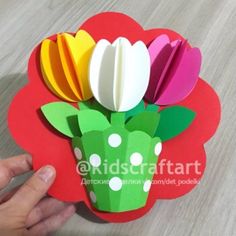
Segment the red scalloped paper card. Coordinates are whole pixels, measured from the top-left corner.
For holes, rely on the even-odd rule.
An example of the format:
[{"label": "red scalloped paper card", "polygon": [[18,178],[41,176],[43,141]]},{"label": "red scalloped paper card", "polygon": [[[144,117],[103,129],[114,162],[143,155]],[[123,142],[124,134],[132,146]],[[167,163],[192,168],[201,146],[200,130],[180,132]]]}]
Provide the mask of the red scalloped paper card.
[{"label": "red scalloped paper card", "polygon": [[[81,178],[76,171],[76,163],[74,159],[68,157],[73,156],[73,151],[70,144],[70,140],[62,135],[59,135],[51,126],[46,124],[40,111],[40,107],[45,104],[50,102],[59,101],[59,99],[51,93],[45,85],[41,74],[39,58],[40,48],[39,44],[31,54],[28,66],[28,75],[29,83],[17,93],[10,106],[8,117],[8,123],[12,135],[18,144],[33,156],[33,166],[35,170],[39,169],[42,165],[51,164],[56,168],[57,174],[55,182],[49,191],[51,196],[63,201],[76,202],[83,201],[92,212],[100,218],[110,222],[125,222],[137,219],[149,211],[158,199],[173,199],[184,195],[193,189],[197,184],[203,175],[206,163],[206,156],[204,148],[204,144],[212,137],[216,130],[220,120],[221,109],[219,99],[216,93],[206,82],[199,78],[195,87],[188,97],[176,105],[181,105],[196,111],[196,118],[187,130],[177,137],[163,143],[163,149],[158,162],[157,173],[154,177],[154,183],[151,188],[148,198],[146,206],[137,210],[118,213],[102,212],[93,208],[89,200],[84,187],[81,183]],[[103,38],[112,41],[121,36],[126,37],[132,43],[138,40],[142,40],[147,46],[158,36],[165,33],[171,41],[179,39],[183,40],[183,37],[173,31],[166,29],[157,29],[145,30],[136,22],[125,14],[109,12],[96,15],[88,19],[80,28],[89,33],[96,42]],[[179,163],[186,167],[188,165],[189,170],[183,174],[180,169],[173,172],[173,168],[178,168]],[[189,163],[198,163],[198,169],[190,168]],[[49,38],[53,40],[57,37],[54,35]]]}]

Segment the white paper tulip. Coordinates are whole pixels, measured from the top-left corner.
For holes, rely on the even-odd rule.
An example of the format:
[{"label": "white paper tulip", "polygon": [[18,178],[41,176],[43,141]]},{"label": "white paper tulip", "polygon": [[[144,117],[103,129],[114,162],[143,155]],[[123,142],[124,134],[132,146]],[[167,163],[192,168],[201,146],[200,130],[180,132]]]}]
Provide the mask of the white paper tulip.
[{"label": "white paper tulip", "polygon": [[146,46],[142,41],[138,41],[133,45],[125,38],[119,36],[112,44],[108,41],[104,39],[100,40],[96,45],[91,58],[89,70],[89,81],[92,92],[96,100],[102,105],[108,109],[114,111],[120,111],[120,112],[129,110],[136,106],[142,99],[147,89],[150,75],[150,57]]}]

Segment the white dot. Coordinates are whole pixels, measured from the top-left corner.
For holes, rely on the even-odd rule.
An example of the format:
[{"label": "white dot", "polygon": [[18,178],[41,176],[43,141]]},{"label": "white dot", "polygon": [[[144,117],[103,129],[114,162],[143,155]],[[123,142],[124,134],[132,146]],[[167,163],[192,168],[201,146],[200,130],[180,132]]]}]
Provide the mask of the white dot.
[{"label": "white dot", "polygon": [[144,192],[148,192],[149,191],[151,187],[151,183],[153,183],[149,180],[146,180],[144,183],[143,190]]},{"label": "white dot", "polygon": [[162,150],[162,143],[160,142],[155,145],[155,150],[154,148],[155,155],[159,156]]},{"label": "white dot", "polygon": [[115,133],[113,134],[111,134],[108,138],[108,142],[110,146],[115,148],[119,146],[121,144],[122,140],[120,135]]},{"label": "white dot", "polygon": [[81,150],[77,147],[75,147],[74,152],[75,155],[78,160],[81,160],[82,158],[82,154]]},{"label": "white dot", "polygon": [[94,203],[96,202],[96,196],[94,192],[92,191],[89,193],[91,201]]},{"label": "white dot", "polygon": [[122,180],[118,177],[112,177],[114,178],[110,179],[109,183],[109,187],[114,191],[119,191],[121,189],[122,185]]},{"label": "white dot", "polygon": [[130,156],[130,161],[133,166],[137,166],[141,164],[143,160],[143,157],[140,153],[136,152],[134,153]]},{"label": "white dot", "polygon": [[99,167],[101,163],[101,159],[99,155],[97,154],[92,154],[89,158],[89,160],[90,164],[94,167]]}]

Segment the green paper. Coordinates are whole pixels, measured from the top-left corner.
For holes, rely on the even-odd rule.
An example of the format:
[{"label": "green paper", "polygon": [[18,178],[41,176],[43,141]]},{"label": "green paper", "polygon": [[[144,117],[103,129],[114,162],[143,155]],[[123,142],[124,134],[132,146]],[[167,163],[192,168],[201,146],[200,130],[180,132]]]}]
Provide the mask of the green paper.
[{"label": "green paper", "polygon": [[[150,172],[150,166],[155,170],[158,159],[155,153],[155,145],[160,142],[160,138],[153,136],[158,125],[159,121],[159,113],[152,107],[153,111],[146,111],[139,108],[130,117],[129,121],[125,124],[126,113],[118,112],[110,112],[111,124],[106,116],[99,111],[89,108],[88,102],[80,103],[80,111],[68,104],[61,102],[57,102],[45,105],[41,108],[45,116],[52,125],[58,130],[69,137],[73,137],[72,142],[72,146],[76,153],[81,153],[81,155],[77,155],[78,168],[81,172],[82,178],[91,183],[85,186],[93,206],[99,210],[110,212],[123,212],[138,209],[145,206],[149,193],[149,189],[144,191],[145,180],[151,182],[154,172]],[[117,190],[112,187],[111,180],[115,177],[121,181],[121,187]],[[86,161],[85,165],[89,165],[89,170],[87,171],[79,164]],[[141,162],[137,165],[137,156],[141,158]],[[124,170],[124,164],[126,169]]]},{"label": "green paper", "polygon": [[93,99],[89,99],[91,100],[80,102],[78,102],[78,107],[79,105],[80,110],[90,109],[95,110],[97,110],[107,117],[108,120],[110,120],[110,117],[111,111],[102,106],[102,105],[95,100]]},{"label": "green paper", "polygon": [[155,136],[156,136],[160,137],[163,142],[168,140],[178,135],[188,128],[193,121],[195,117],[196,113],[191,110],[185,107],[179,106],[172,106],[160,111],[160,122],[155,134]]},{"label": "green paper", "polygon": [[124,126],[125,120],[125,115],[127,115],[123,112],[112,112],[111,115],[111,124],[113,125]]},{"label": "green paper", "polygon": [[102,130],[101,131],[106,129],[106,128],[110,127],[110,124],[107,119],[103,114],[98,111],[94,110],[83,110],[78,113],[78,121],[80,130],[82,134],[83,134],[90,131]]},{"label": "green paper", "polygon": [[159,106],[154,104],[148,104],[146,107],[146,111],[154,111],[158,112],[159,108]]},{"label": "green paper", "polygon": [[145,104],[143,100],[141,100],[139,104],[132,109],[128,111],[125,113],[126,115],[125,119],[127,120],[131,117],[135,116],[135,115],[140,113],[144,111],[145,109]]},{"label": "green paper", "polygon": [[132,131],[138,130],[142,131],[146,133],[152,137],[154,136],[156,130],[159,123],[160,116],[159,113],[158,113],[154,111],[145,111],[141,113],[140,113],[133,117],[127,122],[125,126],[127,130]]},{"label": "green paper", "polygon": [[[124,128],[116,126],[112,126],[103,131],[91,131],[84,134],[81,138],[77,137],[73,138],[73,148],[79,148],[82,153],[82,157],[81,161],[91,164],[90,160],[91,156],[95,154],[100,158],[100,165],[96,167],[90,164],[90,168],[89,172],[84,172],[82,177],[91,182],[92,184],[85,185],[89,196],[91,196],[91,192],[96,197],[96,201],[91,201],[94,207],[101,211],[114,212],[123,212],[137,209],[145,206],[149,191],[143,191],[144,183],[147,180],[151,181],[154,173],[150,172],[149,169],[150,165],[155,167],[158,160],[154,152],[156,144],[160,142],[160,139],[156,137],[152,138],[144,132],[140,131],[129,132]],[[113,177],[119,177],[123,184],[119,190],[115,191],[110,187],[109,182]],[[134,153],[138,153],[142,155],[142,165],[133,165],[130,158]],[[120,144],[114,148],[109,141],[109,138],[115,134],[120,136]],[[126,172],[122,173],[122,169],[114,169],[118,166],[124,165],[128,167]],[[133,171],[138,172],[137,174],[132,173],[131,167]],[[102,181],[102,184],[98,184],[98,181]],[[121,164],[116,165],[117,162]]]},{"label": "green paper", "polygon": [[93,109],[92,106],[92,101],[90,100],[86,101],[81,102],[83,101],[78,102],[78,106],[80,110]]},{"label": "green paper", "polygon": [[79,110],[65,102],[54,102],[45,105],[41,107],[41,110],[48,121],[53,127],[63,134],[69,137],[79,136],[80,132],[78,127],[77,116],[79,112]]}]

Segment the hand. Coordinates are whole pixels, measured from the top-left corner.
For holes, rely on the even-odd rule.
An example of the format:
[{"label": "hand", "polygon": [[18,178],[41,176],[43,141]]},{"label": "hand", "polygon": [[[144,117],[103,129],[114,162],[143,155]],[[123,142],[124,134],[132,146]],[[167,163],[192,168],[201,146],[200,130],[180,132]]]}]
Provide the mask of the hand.
[{"label": "hand", "polygon": [[[55,199],[46,196],[47,191],[54,181],[56,174],[55,169],[51,166],[45,166],[40,169],[28,180],[21,186],[8,193],[3,196],[0,196],[0,235],[11,236],[25,235],[28,236],[36,236],[38,235],[43,236],[58,229],[61,225],[73,215],[75,211],[75,207],[70,204],[66,204]],[[26,154],[2,160],[0,160],[0,190],[5,187],[10,182],[12,178],[31,170],[32,162],[31,157]]]}]

